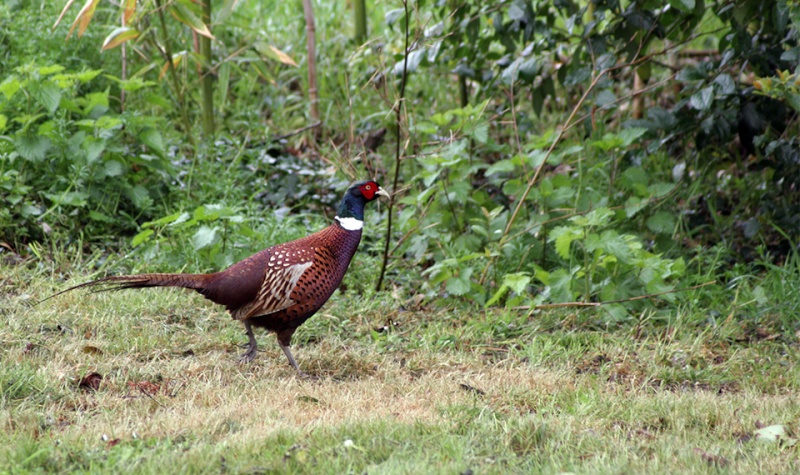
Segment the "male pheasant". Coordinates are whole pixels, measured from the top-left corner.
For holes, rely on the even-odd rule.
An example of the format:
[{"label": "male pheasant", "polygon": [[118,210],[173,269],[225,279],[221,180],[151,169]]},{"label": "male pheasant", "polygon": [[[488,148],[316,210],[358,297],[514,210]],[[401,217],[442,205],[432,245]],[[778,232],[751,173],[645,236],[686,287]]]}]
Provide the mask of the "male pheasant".
[{"label": "male pheasant", "polygon": [[363,181],[349,187],[339,207],[334,223],[322,230],[303,238],[267,248],[219,272],[210,274],[175,274],[157,273],[121,276],[110,276],[73,287],[54,295],[85,287],[101,291],[158,287],[181,287],[195,290],[211,301],[225,306],[234,319],[243,321],[249,340],[249,348],[242,356],[242,361],[252,361],[257,352],[257,345],[252,326],[262,327],[277,334],[279,344],[291,364],[299,374],[303,375],[290,350],[291,337],[297,328],[320,309],[340,284],[361,239],[365,204],[382,196],[390,198],[390,194],[373,181]]}]

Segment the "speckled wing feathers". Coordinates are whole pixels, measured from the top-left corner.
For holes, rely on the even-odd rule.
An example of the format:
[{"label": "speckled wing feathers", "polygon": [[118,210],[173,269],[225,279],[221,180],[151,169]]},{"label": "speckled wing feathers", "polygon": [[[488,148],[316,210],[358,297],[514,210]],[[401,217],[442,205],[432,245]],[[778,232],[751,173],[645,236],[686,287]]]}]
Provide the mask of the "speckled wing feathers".
[{"label": "speckled wing feathers", "polygon": [[280,245],[272,249],[269,258],[266,262],[266,267],[263,280],[255,298],[244,306],[232,312],[232,316],[236,319],[247,319],[256,316],[265,316],[285,309],[297,303],[291,298],[294,290],[303,274],[314,265],[314,246],[304,247]]}]

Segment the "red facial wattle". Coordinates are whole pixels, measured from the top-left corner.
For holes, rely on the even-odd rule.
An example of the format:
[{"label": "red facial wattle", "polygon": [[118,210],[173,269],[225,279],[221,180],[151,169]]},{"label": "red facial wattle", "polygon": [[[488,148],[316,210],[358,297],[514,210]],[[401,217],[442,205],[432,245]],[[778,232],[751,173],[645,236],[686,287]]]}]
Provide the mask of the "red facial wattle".
[{"label": "red facial wattle", "polygon": [[378,185],[372,181],[361,186],[360,189],[363,196],[368,200],[373,200],[378,189]]}]

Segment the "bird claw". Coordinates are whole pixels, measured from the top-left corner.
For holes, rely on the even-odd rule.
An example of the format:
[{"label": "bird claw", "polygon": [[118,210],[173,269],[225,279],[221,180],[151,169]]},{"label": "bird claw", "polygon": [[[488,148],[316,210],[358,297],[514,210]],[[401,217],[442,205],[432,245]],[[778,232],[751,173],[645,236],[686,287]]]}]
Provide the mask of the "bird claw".
[{"label": "bird claw", "polygon": [[249,350],[241,355],[239,361],[241,363],[249,363],[253,361],[257,353],[257,349],[255,348],[250,348]]}]

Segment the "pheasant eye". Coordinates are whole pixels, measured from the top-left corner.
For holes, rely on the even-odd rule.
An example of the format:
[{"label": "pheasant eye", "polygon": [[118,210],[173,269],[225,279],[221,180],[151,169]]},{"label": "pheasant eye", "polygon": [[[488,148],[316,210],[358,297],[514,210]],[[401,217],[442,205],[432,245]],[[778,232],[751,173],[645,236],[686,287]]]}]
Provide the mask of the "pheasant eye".
[{"label": "pheasant eye", "polygon": [[371,185],[366,185],[365,188],[367,190],[371,190],[372,186],[371,188]]}]

